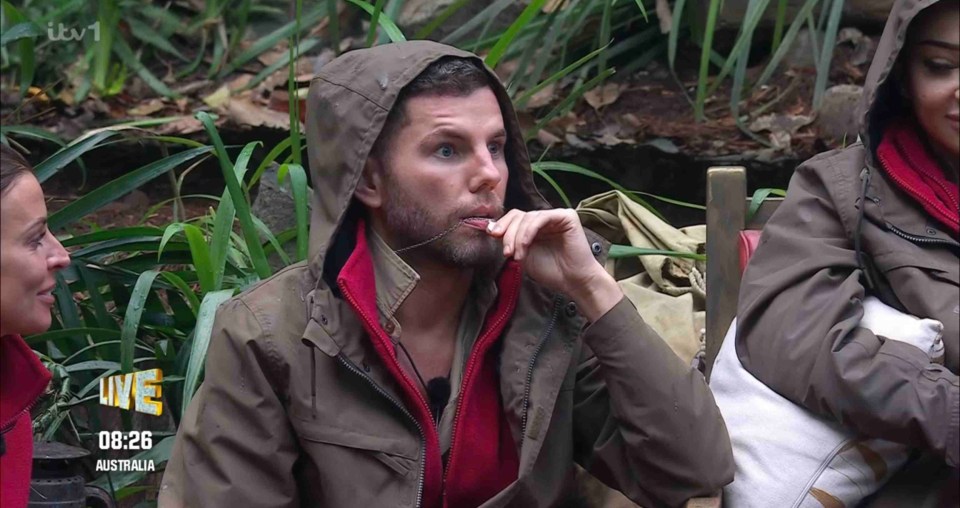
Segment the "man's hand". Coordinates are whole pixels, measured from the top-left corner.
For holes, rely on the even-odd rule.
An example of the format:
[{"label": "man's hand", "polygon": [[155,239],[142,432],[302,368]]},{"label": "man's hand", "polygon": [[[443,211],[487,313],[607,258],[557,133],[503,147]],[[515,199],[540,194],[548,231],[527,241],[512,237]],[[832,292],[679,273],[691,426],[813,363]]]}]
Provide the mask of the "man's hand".
[{"label": "man's hand", "polygon": [[487,233],[502,240],[504,256],[512,257],[519,262],[530,277],[547,288],[564,293],[571,297],[578,306],[582,315],[592,322],[601,317],[622,299],[623,294],[616,282],[594,258],[585,239],[585,234],[576,212],[571,209],[553,209],[549,210],[527,212],[511,210],[488,228]]}]

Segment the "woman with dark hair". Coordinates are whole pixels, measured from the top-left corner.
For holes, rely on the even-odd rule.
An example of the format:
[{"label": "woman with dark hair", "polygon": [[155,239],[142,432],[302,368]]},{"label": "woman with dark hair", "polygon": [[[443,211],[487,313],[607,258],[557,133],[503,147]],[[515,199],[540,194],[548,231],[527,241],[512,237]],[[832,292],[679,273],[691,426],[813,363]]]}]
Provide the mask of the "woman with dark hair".
[{"label": "woman with dark hair", "polygon": [[[869,72],[862,99],[861,143],[816,156],[796,169],[785,200],[762,232],[760,243],[745,272],[739,298],[736,353],[746,370],[786,399],[864,438],[875,438],[910,446],[920,457],[908,463],[877,498],[894,500],[898,506],[956,505],[960,415],[960,322],[958,175],[960,151],[960,1],[898,0],[894,5]],[[902,314],[941,322],[944,353],[942,365],[918,347],[875,332],[861,323],[866,298],[873,297]],[[885,470],[874,470],[878,478],[887,476]]]},{"label": "woman with dark hair", "polygon": [[0,145],[0,506],[16,508],[26,506],[28,501],[33,447],[31,417],[30,412],[49,382],[50,375],[21,336],[43,332],[50,326],[56,272],[69,264],[69,254],[47,228],[47,212],[42,190],[30,166],[17,152],[5,145]]}]

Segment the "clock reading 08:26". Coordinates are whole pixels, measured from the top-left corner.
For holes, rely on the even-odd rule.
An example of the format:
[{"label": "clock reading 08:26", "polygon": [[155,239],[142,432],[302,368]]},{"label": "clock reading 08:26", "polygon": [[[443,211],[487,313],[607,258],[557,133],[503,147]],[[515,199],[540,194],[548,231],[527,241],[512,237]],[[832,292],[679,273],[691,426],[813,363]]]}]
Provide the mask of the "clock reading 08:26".
[{"label": "clock reading 08:26", "polygon": [[99,447],[102,450],[149,450],[152,446],[152,431],[132,431],[128,432],[114,431],[102,431],[98,433]]}]

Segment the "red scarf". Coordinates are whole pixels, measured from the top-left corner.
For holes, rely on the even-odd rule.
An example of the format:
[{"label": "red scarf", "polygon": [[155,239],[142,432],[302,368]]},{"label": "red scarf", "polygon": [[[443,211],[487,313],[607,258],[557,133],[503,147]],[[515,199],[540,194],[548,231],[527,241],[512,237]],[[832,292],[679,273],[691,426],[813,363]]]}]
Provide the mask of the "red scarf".
[{"label": "red scarf", "polygon": [[922,206],[924,210],[947,228],[955,238],[960,236],[960,206],[958,198],[958,184],[948,180],[941,165],[930,153],[916,133],[921,129],[910,121],[897,121],[892,123],[885,130],[883,138],[877,150],[877,154],[883,168],[897,185]]}]

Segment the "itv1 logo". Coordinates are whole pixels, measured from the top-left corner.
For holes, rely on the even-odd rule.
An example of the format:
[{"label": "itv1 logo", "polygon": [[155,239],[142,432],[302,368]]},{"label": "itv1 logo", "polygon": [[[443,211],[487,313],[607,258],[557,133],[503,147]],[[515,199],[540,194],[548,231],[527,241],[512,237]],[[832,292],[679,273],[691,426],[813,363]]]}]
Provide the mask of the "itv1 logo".
[{"label": "itv1 logo", "polygon": [[161,417],[163,408],[161,400],[163,375],[161,369],[149,369],[151,370],[140,371],[107,377],[100,380],[100,394],[99,399],[101,405],[116,407],[127,410],[131,410],[131,398],[133,402],[134,411]]}]

